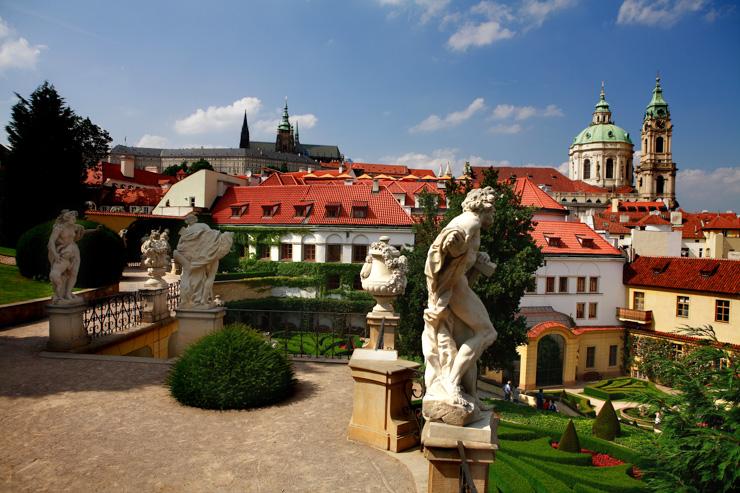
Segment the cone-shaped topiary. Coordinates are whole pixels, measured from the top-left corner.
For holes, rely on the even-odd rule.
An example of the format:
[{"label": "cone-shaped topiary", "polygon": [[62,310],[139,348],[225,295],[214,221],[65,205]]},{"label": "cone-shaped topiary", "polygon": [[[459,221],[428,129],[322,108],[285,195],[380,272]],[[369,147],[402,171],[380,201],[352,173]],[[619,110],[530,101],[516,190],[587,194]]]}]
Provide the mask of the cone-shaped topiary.
[{"label": "cone-shaped topiary", "polygon": [[610,399],[606,401],[593,423],[592,434],[597,437],[607,440],[612,441],[618,436],[620,435],[620,423]]},{"label": "cone-shaped topiary", "polygon": [[280,401],[291,394],[295,383],[292,365],[282,351],[273,347],[258,333],[244,325],[234,324],[206,336],[188,348],[174,365],[167,381],[173,396],[182,404],[208,409],[244,409],[264,406]]},{"label": "cone-shaped topiary", "polygon": [[563,434],[560,439],[558,446],[558,450],[569,452],[579,453],[581,451],[581,447],[574,424],[572,419],[570,419],[566,428]]}]

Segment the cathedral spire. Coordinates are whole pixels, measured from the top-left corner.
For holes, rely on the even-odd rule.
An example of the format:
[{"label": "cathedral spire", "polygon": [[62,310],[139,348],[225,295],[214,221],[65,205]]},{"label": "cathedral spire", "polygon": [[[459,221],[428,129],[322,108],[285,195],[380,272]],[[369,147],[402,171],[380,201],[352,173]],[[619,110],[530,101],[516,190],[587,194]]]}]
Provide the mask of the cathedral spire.
[{"label": "cathedral spire", "polygon": [[277,126],[279,131],[291,131],[291,126],[289,120],[289,118],[287,96],[285,98],[285,102],[282,119],[281,123]]},{"label": "cathedral spire", "polygon": [[296,145],[298,145],[300,143],[299,138],[299,131],[298,124],[297,121],[294,127],[294,140]]},{"label": "cathedral spire", "polygon": [[245,109],[243,122],[241,132],[239,148],[246,149],[250,149],[250,140],[248,124],[247,117],[247,113]]},{"label": "cathedral spire", "polygon": [[607,124],[611,123],[611,111],[608,103],[605,98],[605,85],[602,80],[599,100],[595,106],[592,121],[592,125],[599,124],[607,123]]}]

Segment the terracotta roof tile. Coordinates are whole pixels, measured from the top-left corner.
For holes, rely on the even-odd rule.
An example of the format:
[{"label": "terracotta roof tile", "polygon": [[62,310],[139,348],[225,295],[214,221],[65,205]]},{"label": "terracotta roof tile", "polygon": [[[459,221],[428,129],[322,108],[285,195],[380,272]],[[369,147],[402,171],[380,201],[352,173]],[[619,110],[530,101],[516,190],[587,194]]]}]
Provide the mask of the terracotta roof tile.
[{"label": "terracotta roof tile", "polygon": [[396,177],[402,177],[408,175],[410,171],[408,167],[403,165],[382,164],[364,163],[356,163],[352,163],[352,170],[358,170],[362,173],[375,175],[379,174],[383,174]]},{"label": "terracotta roof tile", "polygon": [[736,217],[734,218],[719,216],[719,215],[714,217],[708,221],[703,225],[703,230],[736,230],[740,229],[740,218]]},{"label": "terracotta roof tile", "polygon": [[[328,225],[335,224],[409,226],[413,224],[411,217],[406,213],[386,187],[382,186],[379,192],[373,193],[370,186],[340,186],[325,184],[310,185],[243,187],[232,187],[215,203],[212,214],[215,224],[244,225],[268,224],[272,225],[317,224]],[[351,218],[352,204],[366,201],[369,210],[366,218]],[[294,216],[294,205],[313,201],[313,209],[308,218]],[[235,203],[248,202],[250,206],[243,216],[237,218],[231,217],[231,206]],[[274,216],[262,217],[262,207],[280,203],[280,206]],[[326,205],[341,205],[340,216],[336,218],[326,216]]]},{"label": "terracotta roof tile", "polygon": [[[622,256],[621,251],[614,247],[586,224],[578,222],[550,221],[537,221],[531,235],[535,242],[546,255],[575,255]],[[592,247],[581,240],[590,239]],[[553,241],[556,237],[558,241]]]},{"label": "terracotta roof tile", "polygon": [[636,224],[637,226],[652,225],[670,225],[671,223],[658,215],[654,214],[647,214],[639,220]]},{"label": "terracotta roof tile", "polygon": [[624,267],[623,281],[625,285],[672,289],[679,291],[695,291],[717,293],[736,296],[740,295],[740,261],[734,260],[703,258],[669,257],[639,257],[633,262]]},{"label": "terracotta roof tile", "polygon": [[167,183],[176,183],[177,179],[175,177],[135,168],[133,177],[127,177],[122,174],[120,164],[116,164],[105,162],[100,162],[95,166],[88,169],[85,184],[103,186],[109,180],[128,183],[145,187],[160,187],[162,182]]},{"label": "terracotta roof tile", "polygon": [[567,214],[567,209],[557,202],[549,195],[541,189],[530,179],[525,177],[517,179],[514,185],[514,191],[520,198],[520,204],[524,206],[533,207],[540,209],[563,212],[563,214]]}]

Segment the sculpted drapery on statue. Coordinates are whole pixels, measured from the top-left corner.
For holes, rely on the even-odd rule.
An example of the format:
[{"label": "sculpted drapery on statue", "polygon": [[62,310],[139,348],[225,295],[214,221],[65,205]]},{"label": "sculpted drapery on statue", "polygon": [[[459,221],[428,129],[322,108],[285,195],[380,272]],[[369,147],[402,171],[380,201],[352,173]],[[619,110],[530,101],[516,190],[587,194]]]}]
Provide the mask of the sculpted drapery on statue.
[{"label": "sculpted drapery on statue", "polygon": [[[48,241],[48,256],[51,267],[49,277],[52,284],[54,293],[52,299],[52,304],[73,304],[81,301],[72,291],[76,282],[81,261],[80,252],[76,242],[80,240],[85,234],[96,231],[95,229],[87,230],[82,226],[76,223],[77,217],[77,211],[62,210],[56,220]],[[98,229],[103,228],[99,225]]]},{"label": "sculpted drapery on statue", "polygon": [[213,298],[213,285],[217,271],[219,260],[230,251],[233,241],[233,234],[228,232],[221,232],[213,230],[206,224],[198,223],[195,214],[189,214],[185,219],[187,226],[180,231],[180,238],[176,249],[173,253],[175,260],[182,266],[180,307],[185,308],[207,309],[215,306]]},{"label": "sculpted drapery on statue", "polygon": [[425,269],[428,291],[428,307],[424,313],[425,327],[422,336],[422,347],[426,364],[425,376],[426,392],[423,401],[423,414],[429,421],[442,421],[449,424],[464,425],[476,419],[483,406],[477,395],[477,361],[481,355],[496,339],[497,333],[492,324],[485,306],[470,287],[480,274],[491,276],[496,268],[486,252],[479,252],[481,228],[491,227],[493,221],[495,196],[491,187],[470,191],[462,204],[463,213],[453,219],[439,234],[429,249]]}]

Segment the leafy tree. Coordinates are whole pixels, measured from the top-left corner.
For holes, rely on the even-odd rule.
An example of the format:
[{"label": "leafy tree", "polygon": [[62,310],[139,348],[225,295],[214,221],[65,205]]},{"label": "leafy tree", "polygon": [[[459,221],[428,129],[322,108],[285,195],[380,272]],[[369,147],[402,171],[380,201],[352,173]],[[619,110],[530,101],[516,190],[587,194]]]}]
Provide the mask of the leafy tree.
[{"label": "leafy tree", "polygon": [[184,161],[178,165],[172,165],[165,168],[161,173],[168,176],[176,176],[180,170],[188,171],[188,161]]},{"label": "leafy tree", "polygon": [[421,340],[421,335],[424,328],[423,312],[427,305],[428,292],[424,270],[428,250],[439,231],[437,195],[424,191],[419,196],[419,202],[423,212],[421,221],[414,225],[415,243],[413,250],[404,252],[408,262],[407,286],[403,302],[395,303],[401,317],[399,327],[398,342],[399,350],[404,356],[422,357]]},{"label": "leafy tree", "polygon": [[[498,334],[498,340],[482,355],[481,364],[489,368],[509,368],[516,357],[516,347],[526,342],[526,320],[518,315],[520,298],[533,281],[532,275],[543,262],[544,257],[529,234],[532,229],[532,209],[520,206],[518,198],[508,183],[498,183],[497,172],[492,168],[485,171],[481,186],[491,186],[497,194],[495,221],[491,229],[482,231],[481,247],[497,265],[497,271],[489,278],[480,278],[474,288],[487,308]],[[424,212],[422,222],[415,227],[415,247],[407,256],[409,268],[405,302],[399,306],[401,325],[399,329],[399,348],[403,354],[421,356],[421,334],[424,326],[422,314],[427,302],[427,293],[424,267],[428,250],[442,226],[462,212],[461,205],[470,185],[452,180],[446,192],[448,210],[442,223],[438,226],[436,203],[433,198],[420,197]]]},{"label": "leafy tree", "polygon": [[193,174],[203,169],[214,170],[213,166],[205,159],[201,158],[190,165],[189,169],[187,170],[188,174]]},{"label": "leafy tree", "polygon": [[91,122],[89,118],[82,118],[73,111],[50,83],[44,82],[27,99],[17,94],[19,101],[12,107],[10,123],[5,127],[10,147],[0,181],[0,195],[4,198],[0,202],[0,241],[5,244],[13,244],[29,224],[41,223],[57,216],[61,208],[81,210],[85,198],[82,182],[88,168],[94,165],[107,154],[111,138],[107,132]]},{"label": "leafy tree", "polygon": [[647,471],[646,479],[656,492],[727,492],[740,490],[740,377],[740,365],[738,359],[718,342],[713,327],[709,326],[698,328],[686,327],[678,330],[683,334],[701,338],[705,341],[700,346],[678,358],[664,358],[655,373],[663,380],[673,382],[676,393],[666,394],[647,394],[641,397],[642,401],[660,409],[663,414],[661,430],[654,449],[654,468]]}]

